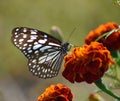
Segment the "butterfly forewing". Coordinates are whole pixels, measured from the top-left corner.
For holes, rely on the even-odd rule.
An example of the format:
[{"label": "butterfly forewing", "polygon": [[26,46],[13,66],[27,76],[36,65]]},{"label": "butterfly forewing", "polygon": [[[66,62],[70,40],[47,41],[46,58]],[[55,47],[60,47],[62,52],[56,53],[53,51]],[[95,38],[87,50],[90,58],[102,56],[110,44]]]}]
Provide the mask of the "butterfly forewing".
[{"label": "butterfly forewing", "polygon": [[13,35],[12,40],[15,46],[19,48],[24,54],[27,58],[33,58],[39,56],[39,54],[45,53],[43,51],[48,48],[52,47],[59,48],[61,46],[61,42],[60,41],[45,33],[41,31],[36,30],[36,29],[22,27],[18,27],[14,29],[13,29],[12,33]]},{"label": "butterfly forewing", "polygon": [[57,39],[44,32],[35,29],[24,27],[18,27],[13,29],[12,34],[13,34],[12,39],[13,44],[22,51],[24,55],[28,58],[28,62],[29,70],[35,75],[41,78],[49,78],[53,77],[57,75],[61,66],[62,61],[64,56],[66,53],[67,52],[69,43],[62,44],[61,41],[60,41]]}]

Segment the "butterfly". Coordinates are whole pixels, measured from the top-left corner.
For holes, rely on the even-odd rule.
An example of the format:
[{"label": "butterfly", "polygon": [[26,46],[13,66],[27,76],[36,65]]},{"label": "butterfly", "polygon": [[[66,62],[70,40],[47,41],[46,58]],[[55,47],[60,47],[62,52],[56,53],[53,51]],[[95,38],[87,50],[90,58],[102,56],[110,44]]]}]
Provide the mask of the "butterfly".
[{"label": "butterfly", "polygon": [[39,77],[40,78],[45,78],[43,79],[50,78],[57,76],[59,71],[61,67],[62,62],[64,57],[67,53],[69,50],[70,43],[66,42],[67,43],[62,43],[61,41],[50,35],[44,32],[40,31],[36,29],[24,27],[17,27],[12,30],[12,43],[27,57],[28,61],[29,72],[30,70],[32,74]]}]

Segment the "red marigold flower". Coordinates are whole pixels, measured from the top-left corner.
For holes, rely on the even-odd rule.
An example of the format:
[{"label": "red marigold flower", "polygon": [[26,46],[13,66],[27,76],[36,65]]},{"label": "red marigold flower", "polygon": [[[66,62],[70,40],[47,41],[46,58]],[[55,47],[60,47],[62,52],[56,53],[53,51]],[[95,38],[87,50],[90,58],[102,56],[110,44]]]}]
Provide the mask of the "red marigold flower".
[{"label": "red marigold flower", "polygon": [[[113,22],[108,22],[110,23],[106,23],[102,25],[101,25],[97,28],[94,30],[90,31],[86,38],[85,39],[85,43],[88,44],[89,44],[97,39],[97,38],[105,33],[106,33],[114,29],[118,29],[119,28],[119,24],[118,26],[117,24]],[[119,31],[117,32],[112,33],[109,37],[105,38],[101,38],[98,42],[103,43],[104,47],[105,46],[110,50],[116,50],[120,48],[120,32]]]},{"label": "red marigold flower", "polygon": [[76,82],[80,82],[85,81],[88,83],[91,83],[96,81],[102,77],[105,71],[106,73],[107,69],[108,71],[109,65],[114,63],[111,57],[110,53],[107,49],[107,48],[102,45],[101,43],[95,42],[91,42],[91,44],[89,45],[84,45],[83,49],[82,47],[77,47],[73,49],[70,55],[65,56],[64,71],[62,73],[63,76],[68,80],[73,83],[76,81]]},{"label": "red marigold flower", "polygon": [[70,89],[64,85],[60,84],[55,85],[57,86],[53,85],[49,86],[51,87],[46,88],[45,92],[39,96],[37,101],[72,101],[73,96]]}]

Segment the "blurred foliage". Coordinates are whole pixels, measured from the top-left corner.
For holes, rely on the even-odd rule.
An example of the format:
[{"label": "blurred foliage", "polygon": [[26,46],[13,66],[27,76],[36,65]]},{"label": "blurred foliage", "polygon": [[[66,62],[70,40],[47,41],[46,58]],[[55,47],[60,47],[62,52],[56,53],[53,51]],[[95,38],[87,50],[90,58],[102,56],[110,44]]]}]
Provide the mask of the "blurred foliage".
[{"label": "blurred foliage", "polygon": [[[24,26],[33,28],[41,30],[48,33],[50,32],[50,28],[55,25],[60,27],[63,33],[64,37],[64,42],[66,39],[67,41],[70,34],[75,27],[77,27],[76,31],[75,31],[70,39],[69,38],[71,44],[78,45],[82,45],[84,42],[84,38],[90,30],[96,28],[99,24],[107,22],[114,21],[119,24],[120,24],[120,20],[119,13],[120,7],[113,4],[112,0],[82,0],[0,0],[0,75],[1,81],[9,76],[9,74],[13,76],[15,80],[18,80],[18,84],[20,82],[26,82],[26,84],[22,84],[22,88],[24,88],[23,86],[27,87],[30,83],[26,81],[40,81],[40,83],[32,82],[30,82],[36,85],[28,88],[33,87],[30,89],[25,88],[29,91],[30,91],[27,96],[28,98],[32,98],[28,101],[33,101],[32,97],[33,98],[37,98],[34,92],[40,93],[44,88],[44,86],[46,86],[52,83],[56,83],[57,82],[60,77],[59,81],[60,82],[61,81],[66,84],[66,81],[63,80],[63,78],[58,76],[58,78],[57,77],[53,79],[49,80],[42,80],[32,76],[28,70],[26,58],[23,55],[18,49],[16,49],[11,42],[11,31],[14,27],[19,26]],[[84,91],[85,92],[80,93],[76,92],[76,88],[78,90],[78,86],[74,86],[70,84],[69,85],[69,86],[74,87],[75,97],[74,101],[79,101],[76,99],[81,99],[81,101],[85,101],[85,95],[86,97],[93,88],[92,87],[88,89],[86,93],[84,90],[88,87],[82,88],[78,91]],[[32,95],[34,96],[30,97],[30,93]],[[31,90],[32,89],[36,90],[35,91]],[[110,101],[113,101],[111,100],[107,99]],[[78,95],[75,94],[78,93]],[[60,74],[61,76],[61,71]]]},{"label": "blurred foliage", "polygon": [[120,0],[113,0],[114,4],[120,6]]}]

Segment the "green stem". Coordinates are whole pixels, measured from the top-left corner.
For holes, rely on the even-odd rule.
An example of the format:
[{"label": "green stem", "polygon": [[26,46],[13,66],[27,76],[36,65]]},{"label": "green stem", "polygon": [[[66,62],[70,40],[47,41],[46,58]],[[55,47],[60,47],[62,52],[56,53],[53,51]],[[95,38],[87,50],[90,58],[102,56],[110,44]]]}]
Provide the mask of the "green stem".
[{"label": "green stem", "polygon": [[98,37],[95,41],[98,41],[107,35],[109,33],[106,33]]},{"label": "green stem", "polygon": [[99,88],[104,92],[113,97],[119,100],[120,100],[120,96],[118,96],[108,89],[104,84],[104,82],[103,84],[101,79],[99,79],[99,80],[95,82],[95,85]]},{"label": "green stem", "polygon": [[95,41],[98,41],[104,37],[106,39],[112,34],[115,32],[116,32],[120,31],[120,28],[116,29],[114,29],[108,32],[103,34],[96,39]]}]

